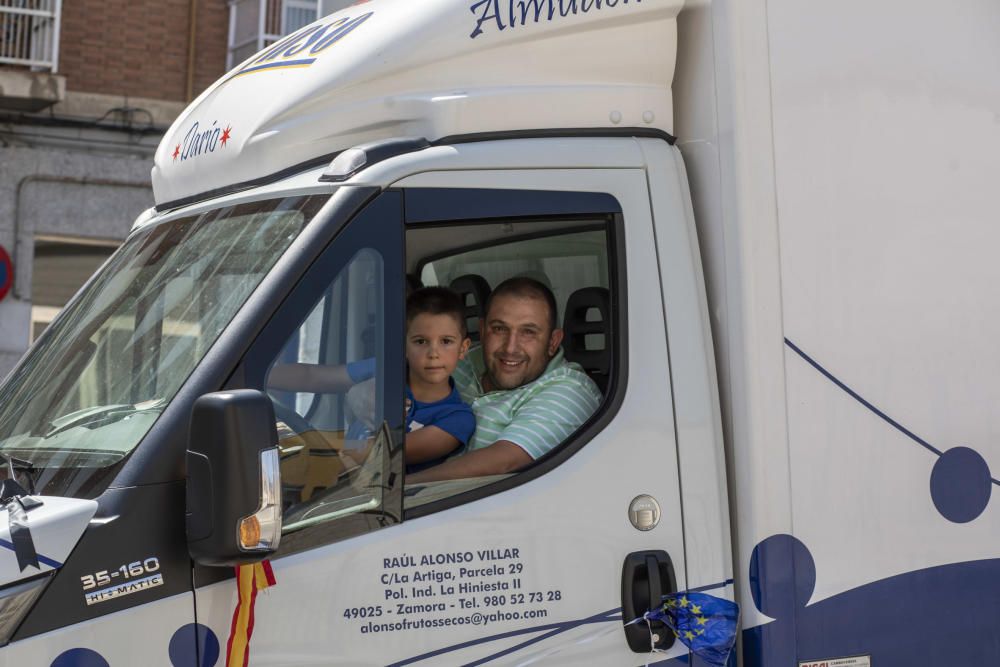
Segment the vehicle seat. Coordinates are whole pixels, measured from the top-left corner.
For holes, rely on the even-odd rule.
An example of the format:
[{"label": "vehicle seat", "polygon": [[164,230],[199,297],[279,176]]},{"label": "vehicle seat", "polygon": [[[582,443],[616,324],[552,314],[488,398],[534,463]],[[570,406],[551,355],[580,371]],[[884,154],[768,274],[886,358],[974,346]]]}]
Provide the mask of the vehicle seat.
[{"label": "vehicle seat", "polygon": [[566,304],[563,326],[565,334],[563,345],[566,360],[580,364],[597,385],[602,392],[606,392],[609,381],[611,365],[611,339],[610,294],[608,289],[601,287],[586,287],[572,292]]},{"label": "vehicle seat", "polygon": [[469,337],[474,345],[480,343],[479,320],[485,316],[485,308],[487,300],[491,292],[491,288],[486,279],[481,276],[473,274],[467,274],[458,277],[451,281],[449,288],[458,295],[465,307],[464,313]]}]

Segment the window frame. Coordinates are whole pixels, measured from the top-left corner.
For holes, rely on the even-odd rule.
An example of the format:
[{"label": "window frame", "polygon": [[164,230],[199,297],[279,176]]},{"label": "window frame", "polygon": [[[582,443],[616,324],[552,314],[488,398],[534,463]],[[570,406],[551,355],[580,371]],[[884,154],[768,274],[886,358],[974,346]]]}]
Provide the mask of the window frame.
[{"label": "window frame", "polygon": [[[406,230],[515,222],[581,221],[581,225],[520,235],[502,242],[478,242],[421,258],[416,265],[417,274],[431,261],[473,250],[514,242],[603,229],[607,239],[608,277],[612,308],[611,316],[612,334],[611,340],[612,368],[603,401],[596,412],[564,442],[526,468],[508,477],[414,507],[403,509],[404,522],[470,503],[517,487],[541,477],[561,465],[587,444],[613,420],[623,401],[627,384],[628,366],[624,343],[628,340],[628,300],[624,218],[620,202],[610,193],[503,189],[429,188],[404,189]],[[407,488],[404,480],[404,496]]]},{"label": "window frame", "polygon": [[[516,243],[587,232],[606,231],[610,220],[598,221],[599,215],[588,218],[580,217],[580,225],[565,227],[555,231],[551,230],[531,233],[505,239],[501,242],[488,241],[476,243],[424,257],[416,265],[414,274],[419,276],[427,264],[444,259],[469,252]],[[565,218],[553,216],[547,216],[536,219],[540,222],[561,221],[572,222],[576,220],[576,215]],[[452,227],[463,223],[450,222],[439,224],[430,223],[420,224],[421,229],[440,227]],[[501,224],[497,221],[477,221],[464,222],[464,225],[475,226],[494,224]],[[608,254],[610,264],[611,253]],[[609,240],[608,248],[612,247]],[[522,220],[518,222],[527,222]]]},{"label": "window frame", "polygon": [[[366,206],[342,228],[309,266],[273,313],[244,354],[235,375],[243,378],[243,387],[266,391],[266,376],[273,362],[290,338],[329,290],[332,283],[362,250],[371,249],[382,258],[383,316],[386,331],[401,330],[405,323],[403,290],[391,288],[404,283],[404,244],[401,199],[398,193],[384,192]],[[391,438],[387,477],[389,488],[384,490],[381,510],[363,511],[317,523],[283,535],[275,559],[371,532],[373,524],[382,527],[402,522],[403,488],[403,415],[405,375],[401,332],[395,342],[392,335],[386,334],[381,343],[384,362],[383,383],[378,393]]]},{"label": "window frame", "polygon": [[[489,197],[469,197],[470,190],[463,190],[461,200],[444,219],[421,219],[408,216],[407,202],[414,189],[389,189],[382,192],[345,225],[306,269],[247,349],[233,375],[241,386],[262,389],[271,358],[266,359],[263,370],[248,361],[261,347],[264,336],[278,337],[276,329],[284,331],[279,341],[271,343],[275,355],[300,321],[293,325],[275,325],[303,287],[332,256],[345,256],[348,262],[361,248],[381,248],[393,241],[370,229],[364,231],[369,243],[344,246],[342,239],[354,227],[364,225],[364,219],[380,201],[397,207],[398,266],[383,253],[385,295],[385,319],[388,331],[398,322],[398,346],[388,336],[384,342],[386,362],[383,406],[390,406],[393,394],[399,394],[399,423],[393,425],[393,451],[404,452],[402,399],[406,382],[403,326],[405,321],[406,230],[413,228],[448,227],[505,222],[580,222],[556,231],[546,230],[496,242],[479,242],[422,258],[420,268],[428,261],[482,247],[603,229],[607,238],[608,278],[612,304],[612,368],[605,396],[597,412],[568,439],[527,468],[506,478],[412,508],[403,508],[406,491],[403,456],[392,457],[392,473],[399,482],[384,495],[383,508],[392,506],[394,515],[373,516],[374,512],[365,512],[334,519],[284,535],[275,559],[366,534],[372,531],[456,507],[518,487],[552,471],[585,446],[613,420],[623,402],[628,373],[625,343],[628,339],[627,274],[624,221],[620,205],[613,195],[604,193],[559,191],[488,190]],[[418,188],[438,205],[450,203],[451,188]],[[303,316],[318,302],[319,291],[307,305],[299,305]],[[327,272],[326,287],[337,273]],[[398,294],[390,287],[399,284]],[[506,202],[497,209],[496,202]]]}]

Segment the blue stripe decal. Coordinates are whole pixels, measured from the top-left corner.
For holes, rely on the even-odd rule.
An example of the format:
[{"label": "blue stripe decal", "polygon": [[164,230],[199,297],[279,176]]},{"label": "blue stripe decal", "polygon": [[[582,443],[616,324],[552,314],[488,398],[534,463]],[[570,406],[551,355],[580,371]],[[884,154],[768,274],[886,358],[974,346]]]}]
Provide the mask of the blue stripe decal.
[{"label": "blue stripe decal", "polygon": [[[787,338],[784,338],[785,344],[815,369],[849,395],[879,417],[912,440],[938,456],[942,456],[943,452],[915,434],[864,398],[828,371]],[[992,483],[1000,486],[1000,481],[991,476]]]},{"label": "blue stripe decal", "polygon": [[[536,643],[583,625],[607,622],[618,622],[622,620],[620,606],[585,618],[566,622],[549,624],[516,630],[468,641],[409,658],[387,665],[387,667],[402,667],[444,654],[470,647],[512,637],[540,632],[546,633],[515,646],[463,666],[468,667],[481,665]],[[694,592],[702,592],[722,588],[733,584],[735,580],[731,578],[724,581],[687,589]]]},{"label": "blue stripe decal", "polygon": [[[55,569],[62,567],[62,563],[59,562],[40,554],[37,554],[38,561]],[[0,539],[0,546],[8,549],[12,551],[16,551],[12,542]]]},{"label": "blue stripe decal", "polygon": [[722,582],[698,587],[686,589],[690,592],[706,592],[708,591],[726,587],[734,584],[734,579],[730,578]]},{"label": "blue stripe decal", "polygon": [[690,662],[687,654],[679,656],[661,661],[646,663],[643,667],[672,667],[678,665],[688,665]]},{"label": "blue stripe decal", "polygon": [[772,622],[743,630],[743,664],[747,667],[792,666],[801,661],[820,661],[833,656],[869,655],[873,666],[884,667],[1000,665],[1000,642],[996,631],[1000,614],[1000,558],[943,565],[909,572],[868,583],[814,603],[780,611],[783,615]]},{"label": "blue stripe decal", "polygon": [[307,59],[282,61],[274,63],[270,63],[247,68],[239,71],[235,76],[267,69],[276,69],[292,67],[312,64],[317,59],[313,58]]},{"label": "blue stripe decal", "polygon": [[468,641],[409,658],[386,666],[387,667],[400,667],[418,662],[436,656],[473,646],[511,637],[561,628],[565,626],[575,627],[588,621],[620,612],[620,607],[580,620],[542,625],[530,628],[524,628],[499,634]]},{"label": "blue stripe decal", "polygon": [[608,616],[605,614],[565,624],[563,626],[489,656],[483,658],[479,660],[463,665],[463,667],[476,667],[500,658],[547,639],[583,625],[595,623],[602,623],[616,621],[621,621],[621,616]]}]

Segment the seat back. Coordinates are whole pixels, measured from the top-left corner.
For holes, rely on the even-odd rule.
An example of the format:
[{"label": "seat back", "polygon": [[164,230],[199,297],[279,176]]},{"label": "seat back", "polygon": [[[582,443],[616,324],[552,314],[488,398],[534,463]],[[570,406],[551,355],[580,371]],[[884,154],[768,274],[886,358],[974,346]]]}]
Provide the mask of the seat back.
[{"label": "seat back", "polygon": [[606,392],[611,370],[611,341],[610,294],[608,289],[601,287],[587,287],[574,291],[567,301],[563,323],[565,335],[563,346],[566,359],[580,364],[598,386],[602,392]]}]

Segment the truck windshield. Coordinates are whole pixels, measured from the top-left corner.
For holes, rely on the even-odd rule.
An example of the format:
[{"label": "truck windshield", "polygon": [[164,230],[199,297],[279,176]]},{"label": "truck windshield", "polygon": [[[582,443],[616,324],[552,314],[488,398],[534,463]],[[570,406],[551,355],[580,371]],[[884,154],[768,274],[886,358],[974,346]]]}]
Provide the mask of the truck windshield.
[{"label": "truck windshield", "polygon": [[0,470],[14,469],[23,486],[34,485],[37,493],[94,498],[106,488],[119,465],[137,445],[261,280],[328,197],[281,198],[230,207],[150,226],[134,233],[49,328],[0,391]]}]

